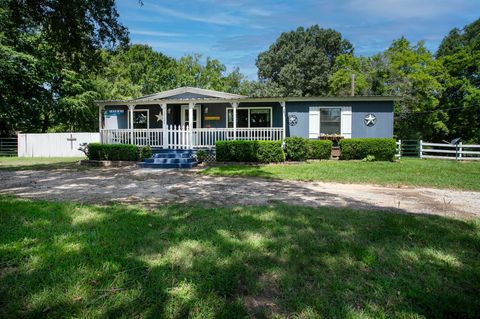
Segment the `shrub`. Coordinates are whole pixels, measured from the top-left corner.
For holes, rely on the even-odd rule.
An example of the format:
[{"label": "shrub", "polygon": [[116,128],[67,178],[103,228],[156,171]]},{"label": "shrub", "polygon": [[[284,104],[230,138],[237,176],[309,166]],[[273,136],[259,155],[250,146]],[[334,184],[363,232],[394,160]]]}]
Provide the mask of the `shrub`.
[{"label": "shrub", "polygon": [[308,148],[307,139],[306,139],[299,137],[289,137],[285,139],[285,151],[287,160],[300,161],[302,161],[307,159],[308,152]]},{"label": "shrub", "polygon": [[217,161],[236,162],[260,162],[264,163],[275,162],[280,162],[285,160],[285,155],[283,151],[281,142],[273,141],[216,141],[216,157]]},{"label": "shrub", "polygon": [[111,144],[90,143],[88,146],[88,156],[90,160],[100,160],[123,161],[137,161],[139,158],[139,154],[138,149],[135,145],[125,144]]},{"label": "shrub", "polygon": [[262,163],[266,163],[281,162],[285,161],[285,154],[282,147],[282,142],[278,141],[256,141],[257,145],[257,154],[256,152],[257,161]]},{"label": "shrub", "polygon": [[375,160],[386,161],[393,161],[395,157],[396,149],[396,143],[394,139],[386,138],[354,138],[350,139],[344,139],[339,142],[341,152],[340,159],[346,160],[359,159],[363,159],[368,157],[369,155],[374,157]]},{"label": "shrub", "polygon": [[308,149],[307,158],[310,159],[330,159],[332,150],[332,146],[333,144],[331,140],[307,140]]},{"label": "shrub", "polygon": [[247,162],[256,162],[256,150],[257,144],[252,141],[235,140],[231,141],[216,141],[216,157],[217,161],[224,161]]},{"label": "shrub", "polygon": [[140,160],[143,161],[148,158],[151,158],[152,156],[152,150],[150,146],[140,147]]},{"label": "shrub", "polygon": [[206,158],[207,154],[205,150],[198,150],[196,153],[197,161],[199,162],[203,162]]}]

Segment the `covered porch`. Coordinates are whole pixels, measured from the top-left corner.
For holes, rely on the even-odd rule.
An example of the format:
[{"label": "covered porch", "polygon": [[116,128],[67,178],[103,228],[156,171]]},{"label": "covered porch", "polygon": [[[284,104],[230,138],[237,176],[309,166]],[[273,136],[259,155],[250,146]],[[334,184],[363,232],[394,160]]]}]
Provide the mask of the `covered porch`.
[{"label": "covered porch", "polygon": [[153,103],[149,101],[139,101],[135,103],[119,105],[100,105],[99,120],[101,142],[111,144],[120,143],[171,149],[214,148],[216,141],[224,140],[281,140],[285,138],[286,116],[285,101],[262,103],[229,101],[221,100],[197,101],[183,101],[157,101]]}]

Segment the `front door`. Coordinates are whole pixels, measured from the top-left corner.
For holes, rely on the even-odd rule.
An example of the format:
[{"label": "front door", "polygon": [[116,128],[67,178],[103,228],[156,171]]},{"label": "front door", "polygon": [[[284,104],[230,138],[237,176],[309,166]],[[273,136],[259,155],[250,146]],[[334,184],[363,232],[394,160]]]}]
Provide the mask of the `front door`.
[{"label": "front door", "polygon": [[[193,128],[201,128],[201,107],[199,106],[194,106],[193,111]],[[181,125],[184,126],[188,126],[189,124],[189,110],[188,105],[182,105],[181,108]]]}]

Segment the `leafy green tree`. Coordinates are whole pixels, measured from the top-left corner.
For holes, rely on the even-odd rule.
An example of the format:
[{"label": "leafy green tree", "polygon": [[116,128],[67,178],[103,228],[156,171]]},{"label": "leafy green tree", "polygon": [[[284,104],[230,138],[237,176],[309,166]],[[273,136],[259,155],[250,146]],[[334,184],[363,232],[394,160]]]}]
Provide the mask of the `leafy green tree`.
[{"label": "leafy green tree", "polygon": [[2,0],[2,7],[8,11],[9,19],[16,28],[22,30],[35,30],[42,33],[46,42],[54,53],[57,60],[62,60],[75,70],[79,70],[83,65],[92,66],[99,61],[98,51],[104,47],[115,47],[116,45],[128,43],[128,34],[127,29],[117,21],[119,16],[114,0],[71,0],[67,1],[59,0]]},{"label": "leafy green tree", "polygon": [[9,135],[18,130],[34,132],[47,130],[66,121],[71,116],[63,111],[69,101],[67,94],[72,91],[64,88],[70,86],[71,77],[66,70],[70,70],[78,74],[88,74],[98,68],[100,48],[124,43],[128,40],[126,29],[117,22],[118,14],[113,1],[107,0],[70,1],[50,0],[0,0],[0,134]]},{"label": "leafy green tree", "polygon": [[103,70],[99,72],[96,80],[101,99],[124,99],[133,98],[171,88],[176,82],[176,78],[174,72],[175,64],[175,60],[155,51],[150,46],[137,44],[114,51],[103,51]]},{"label": "leafy green tree", "polygon": [[368,58],[358,57],[353,56],[353,54],[342,54],[337,57],[334,65],[333,72],[329,78],[329,95],[351,95],[352,75],[355,74],[355,84],[354,91],[355,95],[368,95],[368,86],[367,80],[370,70],[370,62]]},{"label": "leafy green tree", "polygon": [[258,75],[261,82],[272,82],[281,89],[281,95],[294,95],[303,96],[326,95],[328,91],[328,79],[334,65],[336,57],[340,55],[354,52],[350,42],[342,38],[341,34],[334,30],[330,29],[322,29],[317,25],[305,29],[300,27],[293,31],[282,33],[275,43],[271,45],[267,51],[260,53],[257,59],[256,64],[258,68]]},{"label": "leafy green tree", "polygon": [[450,130],[449,138],[462,137],[466,142],[480,143],[480,42],[480,18],[466,26],[463,30],[453,29],[442,41],[437,52],[437,56],[439,60],[447,70],[449,77],[445,77],[442,84],[445,88],[445,92],[441,100],[442,108],[446,109],[449,115],[448,126]]}]

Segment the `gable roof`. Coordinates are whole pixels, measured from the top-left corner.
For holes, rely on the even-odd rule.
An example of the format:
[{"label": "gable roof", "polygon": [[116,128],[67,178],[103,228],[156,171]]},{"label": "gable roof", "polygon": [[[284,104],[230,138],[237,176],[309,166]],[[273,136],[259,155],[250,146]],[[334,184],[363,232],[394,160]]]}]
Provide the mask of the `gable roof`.
[{"label": "gable roof", "polygon": [[244,98],[245,96],[229,93],[211,90],[191,87],[181,87],[175,89],[169,90],[148,95],[138,98],[132,100],[137,101],[151,101],[171,98],[173,97],[177,99],[187,99],[210,98],[232,99],[239,98]]}]

